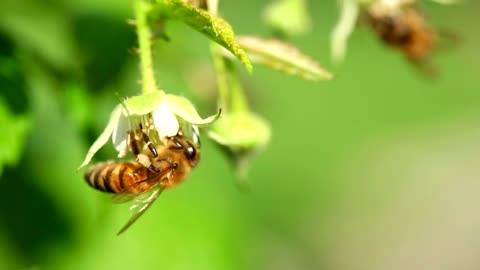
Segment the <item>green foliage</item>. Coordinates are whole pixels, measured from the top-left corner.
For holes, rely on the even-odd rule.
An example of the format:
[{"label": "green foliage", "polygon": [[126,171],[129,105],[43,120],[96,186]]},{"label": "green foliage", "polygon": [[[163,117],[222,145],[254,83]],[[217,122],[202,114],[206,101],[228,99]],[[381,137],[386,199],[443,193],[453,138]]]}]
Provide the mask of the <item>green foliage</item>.
[{"label": "green foliage", "polygon": [[9,111],[8,107],[4,99],[0,97],[0,125],[2,128],[2,132],[0,132],[0,178],[2,174],[3,167],[8,165],[12,166],[16,166],[22,155],[24,149],[31,125],[31,116],[24,114],[20,115],[16,115]]},{"label": "green foliage", "polygon": [[207,36],[208,38],[224,47],[239,59],[244,65],[246,69],[250,72],[252,71],[252,66],[248,57],[244,50],[237,44],[233,30],[229,23],[221,18],[211,14],[208,11],[200,9],[185,3],[179,0],[159,0],[158,6],[152,7],[151,16],[154,22],[157,20],[165,20],[166,18],[180,21],[191,27],[195,30]]},{"label": "green foliage", "polygon": [[[224,63],[223,57],[236,56],[250,72],[252,67],[244,48],[255,62],[277,70],[309,80],[328,80],[332,78],[332,74],[325,70],[320,65],[291,45],[278,40],[267,40],[251,37],[245,37],[236,39],[232,28],[226,21],[216,16],[218,2],[213,1],[207,2],[207,10],[195,7],[202,6],[198,3],[192,5],[180,0],[160,0],[154,3],[141,0],[135,4],[135,12],[141,62],[141,67],[144,93],[149,93],[125,101],[127,109],[133,114],[151,112],[161,101],[162,97],[155,94],[156,83],[153,77],[153,64],[151,63],[150,38],[166,36],[164,32],[167,21],[171,19],[183,22],[206,36],[226,49],[223,56],[217,47],[212,46],[211,50],[215,65],[219,90],[218,101],[219,113],[206,119],[201,119],[194,107],[188,99],[172,95],[168,95],[166,99],[168,106],[173,113],[190,124],[203,125],[213,123],[220,115],[220,110],[225,110],[225,116],[220,122],[213,125],[209,133],[211,138],[233,153],[236,164],[247,164],[253,155],[249,154],[265,148],[271,136],[270,126],[262,119],[250,111],[241,83],[231,63]],[[294,2],[296,10],[304,8],[304,3]],[[149,25],[146,26],[145,13],[148,13]],[[168,124],[164,129],[169,131]],[[242,169],[248,167],[241,165]],[[132,101],[134,106],[129,105]]]},{"label": "green foliage", "polygon": [[[369,39],[369,35],[361,32],[351,39],[349,58],[331,84],[313,83],[260,69],[252,76],[241,77],[221,53],[218,63],[223,63],[228,101],[217,121],[202,134],[201,161],[184,184],[164,194],[139,221],[120,237],[114,235],[128,219],[128,205],[111,205],[109,195],[92,190],[84,181],[82,172],[74,172],[91,144],[105,128],[112,110],[120,102],[116,96],[129,97],[140,95],[138,56],[126,51],[136,45],[134,29],[125,22],[132,17],[130,0],[88,0],[1,0],[0,6],[0,251],[0,269],[206,269],[210,270],[271,269],[381,269],[399,262],[395,258],[406,258],[408,262],[439,265],[467,261],[472,268],[479,269],[475,254],[479,254],[471,241],[478,233],[474,216],[463,214],[476,212],[478,163],[479,83],[477,58],[480,39],[473,21],[480,4],[474,1],[445,13],[429,9],[429,16],[441,19],[433,22],[459,32],[469,40],[454,50],[438,54],[440,78],[432,82],[424,80],[403,60]],[[216,110],[216,93],[208,71],[198,80],[187,77],[194,62],[210,68],[211,57],[205,47],[197,46],[200,36],[189,28],[170,24],[172,37],[168,46],[159,39],[153,50],[156,78],[178,104],[195,105],[199,113],[189,112],[193,119]],[[338,13],[331,1],[310,1],[316,30],[311,35],[289,41],[321,60],[327,55],[326,35]],[[265,3],[261,1],[222,1],[220,10],[223,18],[253,35],[266,31],[252,14],[259,15]],[[238,170],[254,155],[255,159],[248,174],[251,192],[242,194],[231,184],[233,176],[220,149],[232,155]],[[432,239],[455,239],[455,247],[422,251],[422,247],[432,247]],[[100,161],[115,159],[117,154],[112,147],[98,148],[95,158]],[[139,112],[157,103],[154,95],[128,105]],[[289,66],[294,64],[261,51],[262,58]],[[460,235],[448,221],[469,226]],[[205,136],[207,132],[218,135],[216,145]],[[408,219],[408,230],[391,224],[404,224]],[[111,128],[103,138],[109,144]],[[250,57],[256,53],[243,49]]]},{"label": "green foliage", "polygon": [[31,53],[39,56],[41,60],[45,61],[58,70],[75,70],[78,66],[75,57],[75,45],[72,38],[72,26],[70,21],[68,15],[64,13],[58,5],[46,5],[33,0],[20,1],[12,0],[4,0],[0,12],[0,29],[6,33],[20,46]]}]

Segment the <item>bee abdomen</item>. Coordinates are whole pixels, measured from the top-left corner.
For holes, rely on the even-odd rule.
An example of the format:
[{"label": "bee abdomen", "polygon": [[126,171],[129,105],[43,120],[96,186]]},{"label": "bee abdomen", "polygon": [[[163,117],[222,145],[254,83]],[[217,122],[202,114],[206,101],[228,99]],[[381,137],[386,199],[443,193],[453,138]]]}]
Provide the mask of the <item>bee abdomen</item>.
[{"label": "bee abdomen", "polygon": [[139,164],[134,163],[124,162],[120,163],[112,162],[107,162],[105,163],[100,163],[92,167],[87,171],[85,175],[85,179],[89,185],[98,190],[111,193],[119,193],[127,186],[137,182],[136,175],[135,171]]}]

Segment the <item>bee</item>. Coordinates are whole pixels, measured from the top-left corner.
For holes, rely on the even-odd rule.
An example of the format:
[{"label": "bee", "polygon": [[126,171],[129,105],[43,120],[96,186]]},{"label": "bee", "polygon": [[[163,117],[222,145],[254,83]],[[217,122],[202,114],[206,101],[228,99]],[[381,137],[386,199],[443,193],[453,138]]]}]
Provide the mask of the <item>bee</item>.
[{"label": "bee", "polygon": [[417,8],[406,8],[395,12],[380,12],[370,11],[367,15],[367,21],[374,31],[380,38],[387,45],[398,50],[405,55],[408,60],[420,67],[426,68],[428,63],[428,59],[436,47],[438,40],[438,35],[428,23],[422,13]]},{"label": "bee", "polygon": [[[182,135],[178,135],[167,139],[164,145],[153,145],[145,131],[140,126],[142,133],[142,137],[147,146],[144,151],[140,152],[134,133],[129,131],[129,144],[133,153],[136,157],[136,161],[112,161],[99,163],[90,168],[85,174],[85,179],[90,186],[103,192],[116,193],[112,199],[113,203],[122,203],[137,199],[131,209],[133,215],[117,234],[118,235],[122,233],[126,230],[148,209],[159,196],[163,190],[173,187],[180,183],[188,176],[190,172],[198,163],[200,156],[198,132],[195,128],[192,140]],[[138,198],[146,197],[144,200]]]}]

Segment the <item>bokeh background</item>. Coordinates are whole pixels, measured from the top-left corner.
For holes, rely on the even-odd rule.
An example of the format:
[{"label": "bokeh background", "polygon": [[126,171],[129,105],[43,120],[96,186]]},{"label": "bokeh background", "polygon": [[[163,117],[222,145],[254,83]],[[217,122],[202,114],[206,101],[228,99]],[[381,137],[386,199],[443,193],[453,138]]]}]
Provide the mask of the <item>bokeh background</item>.
[{"label": "bokeh background", "polygon": [[[433,60],[439,72],[437,79],[425,78],[399,54],[383,46],[364,26],[353,34],[345,63],[336,67],[329,59],[329,34],[338,16],[336,1],[310,1],[314,28],[308,35],[291,38],[292,42],[337,74],[334,81],[317,83],[304,81],[259,66],[251,76],[243,74],[254,109],[271,122],[273,133],[271,144],[254,162],[249,173],[250,192],[242,192],[236,187],[230,162],[204,135],[201,163],[184,184],[165,193],[139,221],[120,237],[114,235],[129,217],[128,205],[111,205],[109,195],[98,192],[85,185],[82,172],[75,172],[90,145],[104,128],[110,112],[118,101],[116,93],[123,96],[139,94],[138,58],[127,51],[136,45],[134,29],[125,22],[132,17],[129,0],[1,0],[0,5],[0,250],[0,269],[306,269],[358,270],[433,269],[480,269],[480,68],[479,1],[471,1],[455,6],[441,6],[424,1],[423,6],[435,27],[457,33],[460,42],[437,53]],[[172,22],[167,29],[171,42],[159,42],[155,49],[157,76],[164,90],[190,97],[204,116],[213,112],[212,97],[215,93],[213,72],[207,39],[180,23]],[[221,1],[220,12],[233,26],[237,34],[272,35],[260,17],[268,1]],[[96,156],[96,160],[112,159],[115,154],[110,144]]]}]

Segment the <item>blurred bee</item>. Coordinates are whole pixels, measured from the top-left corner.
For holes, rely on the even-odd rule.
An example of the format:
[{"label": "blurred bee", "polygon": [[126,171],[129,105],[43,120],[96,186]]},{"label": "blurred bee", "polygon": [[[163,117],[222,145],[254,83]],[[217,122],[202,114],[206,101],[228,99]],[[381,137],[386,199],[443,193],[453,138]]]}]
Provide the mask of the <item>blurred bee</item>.
[{"label": "blurred bee", "polygon": [[385,44],[394,48],[401,52],[413,63],[422,68],[429,73],[434,73],[432,67],[429,67],[428,59],[436,47],[438,40],[437,33],[433,30],[419,10],[413,7],[387,12],[379,12],[375,10],[370,10],[367,15],[367,21],[372,28]]},{"label": "blurred bee", "polygon": [[195,128],[192,140],[180,134],[166,139],[165,145],[154,146],[141,126],[142,136],[147,147],[143,152],[140,152],[133,132],[129,132],[129,144],[133,153],[136,157],[137,161],[115,162],[114,161],[99,163],[90,168],[85,175],[85,179],[89,185],[98,190],[105,192],[116,193],[112,199],[113,203],[123,203],[135,199],[135,204],[130,208],[133,215],[130,219],[122,228],[117,235],[121,234],[133,224],[152,204],[159,196],[163,190],[175,186],[184,180],[189,174],[192,168],[196,166],[200,157],[198,132]]}]

